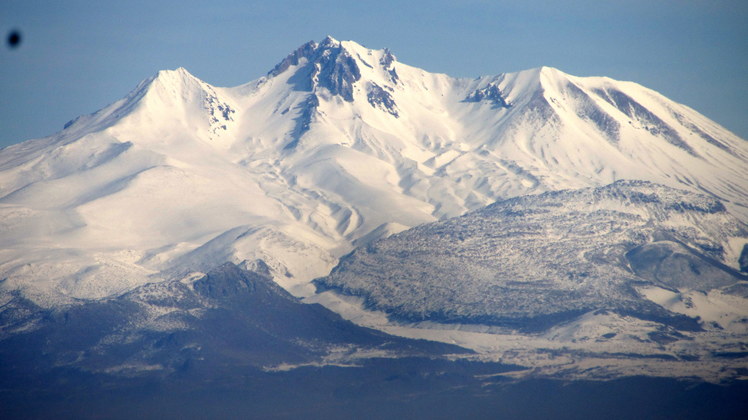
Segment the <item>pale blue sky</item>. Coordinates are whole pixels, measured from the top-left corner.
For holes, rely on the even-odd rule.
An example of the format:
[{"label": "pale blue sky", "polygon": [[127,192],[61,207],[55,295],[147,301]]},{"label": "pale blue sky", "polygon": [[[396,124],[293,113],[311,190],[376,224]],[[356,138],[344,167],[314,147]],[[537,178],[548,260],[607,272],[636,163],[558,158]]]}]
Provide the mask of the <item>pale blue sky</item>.
[{"label": "pale blue sky", "polygon": [[14,27],[22,31],[23,43],[15,50],[0,46],[0,146],[53,134],[72,118],[95,111],[127,94],[139,81],[163,70],[182,66],[206,82],[219,86],[234,86],[262,76],[297,46],[310,40],[321,40],[327,33],[340,40],[352,39],[370,48],[390,48],[402,62],[436,72],[468,77],[512,71],[547,65],[578,76],[599,75],[638,82],[703,113],[744,138],[748,138],[748,0],[562,0],[348,1],[195,1],[59,1],[3,0],[0,6],[0,30],[4,39]]}]

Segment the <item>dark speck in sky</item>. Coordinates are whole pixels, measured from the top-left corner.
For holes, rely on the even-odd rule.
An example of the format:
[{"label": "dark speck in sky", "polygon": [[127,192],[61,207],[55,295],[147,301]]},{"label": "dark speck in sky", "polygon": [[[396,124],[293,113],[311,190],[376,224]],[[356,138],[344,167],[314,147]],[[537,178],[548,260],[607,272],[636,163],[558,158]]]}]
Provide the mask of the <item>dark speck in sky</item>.
[{"label": "dark speck in sky", "polygon": [[22,38],[20,32],[16,30],[12,30],[8,35],[7,38],[7,42],[8,46],[12,49],[19,47]]}]

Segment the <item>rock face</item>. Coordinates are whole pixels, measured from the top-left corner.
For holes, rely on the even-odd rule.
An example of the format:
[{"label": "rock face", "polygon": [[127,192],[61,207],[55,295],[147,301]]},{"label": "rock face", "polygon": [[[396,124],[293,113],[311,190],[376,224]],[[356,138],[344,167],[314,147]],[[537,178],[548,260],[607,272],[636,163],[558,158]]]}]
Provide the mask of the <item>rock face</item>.
[{"label": "rock face", "polygon": [[740,271],[748,273],[748,244],[746,244],[743,248],[739,259]]},{"label": "rock face", "polygon": [[269,72],[268,76],[278,76],[292,66],[299,66],[292,80],[297,89],[305,91],[312,91],[319,87],[325,88],[333,95],[337,95],[349,102],[353,102],[353,84],[361,78],[361,73],[357,64],[348,50],[344,49],[339,41],[328,37],[319,44],[312,41],[300,47]]},{"label": "rock face", "polygon": [[476,90],[466,97],[465,102],[477,102],[486,101],[498,108],[509,108],[510,105],[506,102],[503,94],[497,84],[493,83],[485,87]]},{"label": "rock face", "polygon": [[748,279],[735,269],[740,249],[748,240],[748,227],[734,219],[718,200],[642,181],[620,181],[604,187],[546,193],[502,201],[464,216],[417,227],[358,249],[344,258],[329,276],[315,281],[320,288],[363,297],[369,307],[382,310],[398,319],[455,323],[490,324],[528,329],[548,327],[590,311],[603,310],[649,319],[686,329],[699,328],[697,321],[669,311],[642,296],[636,287],[654,286],[670,290],[708,291],[733,286]]},{"label": "rock face", "polygon": [[399,117],[396,104],[390,93],[373,82],[369,88],[367,95],[368,102],[372,105],[372,107],[381,109],[387,112],[396,118]]}]

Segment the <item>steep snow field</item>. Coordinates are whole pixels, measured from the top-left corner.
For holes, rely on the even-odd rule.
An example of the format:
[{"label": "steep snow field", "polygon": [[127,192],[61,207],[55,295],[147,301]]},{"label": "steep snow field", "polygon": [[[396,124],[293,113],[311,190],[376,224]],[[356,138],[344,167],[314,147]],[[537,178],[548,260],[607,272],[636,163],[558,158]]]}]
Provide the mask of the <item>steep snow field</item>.
[{"label": "steep snow field", "polygon": [[302,45],[265,76],[236,88],[211,87],[182,69],[163,71],[141,83],[131,94],[94,114],[75,119],[57,134],[0,150],[0,275],[3,292],[19,291],[42,306],[117,295],[139,285],[210,268],[226,260],[251,268],[261,260],[268,264],[277,282],[300,297],[315,293],[309,281],[327,274],[341,256],[379,237],[428,222],[459,215],[501,199],[553,190],[604,185],[619,179],[643,179],[718,197],[742,222],[748,220],[748,143],[692,110],[639,85],[602,78],[578,78],[549,67],[473,79],[458,79],[401,64],[388,50],[370,50],[354,42],[329,39]]}]

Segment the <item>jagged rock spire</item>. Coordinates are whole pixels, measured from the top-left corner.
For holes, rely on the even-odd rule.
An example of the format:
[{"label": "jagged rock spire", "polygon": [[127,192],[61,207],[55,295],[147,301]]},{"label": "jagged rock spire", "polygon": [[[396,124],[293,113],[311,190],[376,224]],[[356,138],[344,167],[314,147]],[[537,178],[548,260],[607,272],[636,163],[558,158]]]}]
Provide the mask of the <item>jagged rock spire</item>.
[{"label": "jagged rock spire", "polygon": [[353,84],[361,78],[361,73],[356,61],[340,42],[328,35],[320,44],[311,41],[299,47],[267,74],[271,77],[278,76],[292,66],[304,66],[296,73],[300,76],[294,81],[298,90],[314,91],[318,87],[327,88],[331,94],[341,96],[345,101],[353,102]]}]

